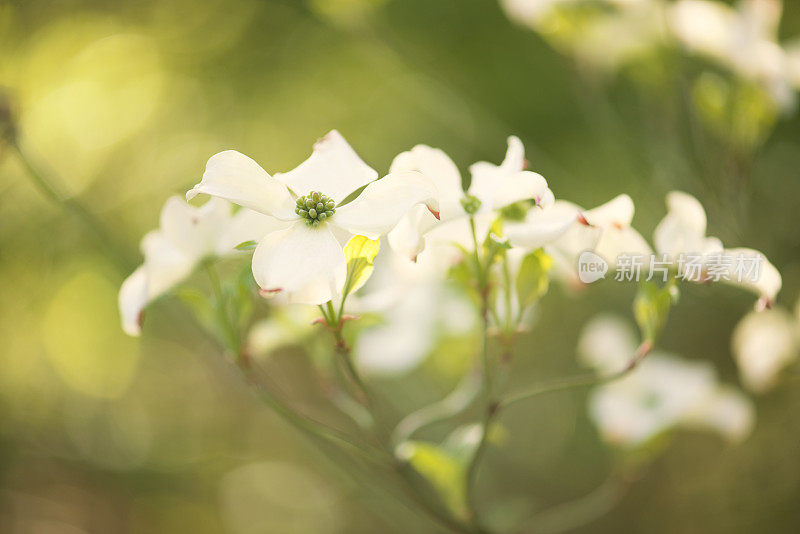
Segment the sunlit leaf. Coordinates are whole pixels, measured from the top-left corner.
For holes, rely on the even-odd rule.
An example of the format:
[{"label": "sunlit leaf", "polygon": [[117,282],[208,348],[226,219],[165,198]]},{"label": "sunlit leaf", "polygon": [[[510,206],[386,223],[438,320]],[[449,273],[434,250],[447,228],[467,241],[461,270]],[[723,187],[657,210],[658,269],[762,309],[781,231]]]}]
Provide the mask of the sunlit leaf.
[{"label": "sunlit leaf", "polygon": [[235,249],[240,250],[252,250],[256,248],[257,244],[257,242],[253,240],[249,240],[241,243],[235,246]]},{"label": "sunlit leaf", "polygon": [[466,465],[459,456],[435,444],[421,441],[406,441],[398,447],[398,456],[413,466],[416,471],[424,477],[437,492],[445,505],[458,517],[465,518],[467,514],[466,478],[467,474]]},{"label": "sunlit leaf", "polygon": [[[438,493],[442,501],[457,518],[466,518],[468,514],[466,487],[469,465],[479,445],[482,435],[482,426],[476,423],[457,427],[440,445],[422,441],[407,441],[398,446],[398,456],[411,464],[417,472],[423,476]],[[489,429],[489,442],[499,442],[504,439],[503,428],[494,426]]]},{"label": "sunlit leaf", "polygon": [[662,288],[652,282],[642,282],[633,304],[634,315],[644,340],[649,342],[654,343],[666,324],[672,301],[672,286],[668,285]]},{"label": "sunlit leaf", "polygon": [[529,254],[522,260],[517,278],[516,284],[518,301],[521,309],[528,307],[547,292],[549,284],[549,273],[553,264],[552,258],[541,249],[537,249],[534,253]]},{"label": "sunlit leaf", "polygon": [[347,275],[343,290],[343,298],[357,290],[364,285],[371,275],[374,268],[373,261],[379,250],[379,241],[367,239],[365,236],[357,235],[351,238],[344,249],[347,265]]}]

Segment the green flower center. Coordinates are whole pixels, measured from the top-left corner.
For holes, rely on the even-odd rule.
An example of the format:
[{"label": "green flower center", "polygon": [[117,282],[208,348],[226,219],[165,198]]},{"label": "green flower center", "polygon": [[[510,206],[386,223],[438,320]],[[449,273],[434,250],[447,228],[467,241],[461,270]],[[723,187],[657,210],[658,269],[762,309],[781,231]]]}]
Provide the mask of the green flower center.
[{"label": "green flower center", "polygon": [[313,191],[308,194],[300,197],[296,201],[296,206],[295,213],[299,215],[310,226],[316,227],[321,223],[333,216],[335,212],[335,202],[327,196],[318,191]]}]

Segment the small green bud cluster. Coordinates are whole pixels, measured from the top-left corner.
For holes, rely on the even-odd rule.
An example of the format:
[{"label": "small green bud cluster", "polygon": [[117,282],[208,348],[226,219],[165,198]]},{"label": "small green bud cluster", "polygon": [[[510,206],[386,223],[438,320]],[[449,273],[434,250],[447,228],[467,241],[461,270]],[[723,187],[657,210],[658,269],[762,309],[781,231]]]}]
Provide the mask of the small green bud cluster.
[{"label": "small green bud cluster", "polygon": [[476,197],[474,195],[466,194],[460,201],[461,204],[466,213],[470,215],[477,213],[481,206],[482,202]]},{"label": "small green bud cluster", "polygon": [[318,191],[313,191],[308,194],[300,197],[296,201],[296,206],[295,213],[305,220],[308,225],[315,227],[335,214],[335,202],[325,195]]}]

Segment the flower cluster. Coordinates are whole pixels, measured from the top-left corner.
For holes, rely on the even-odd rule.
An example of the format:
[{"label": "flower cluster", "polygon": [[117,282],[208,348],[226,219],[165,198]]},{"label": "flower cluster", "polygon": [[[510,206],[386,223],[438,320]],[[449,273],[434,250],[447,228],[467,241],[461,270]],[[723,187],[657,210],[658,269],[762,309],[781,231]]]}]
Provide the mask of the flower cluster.
[{"label": "flower cluster", "polygon": [[[231,150],[210,157],[201,180],[185,194],[188,201],[201,194],[211,198],[198,208],[175,196],[163,208],[159,228],[143,238],[144,263],[123,284],[118,298],[125,331],[140,334],[143,310],[156,298],[184,284],[190,285],[198,266],[207,270],[213,295],[192,298],[200,316],[252,381],[254,356],[294,342],[305,350],[331,352],[311,324],[322,323],[330,332],[340,376],[331,376],[331,400],[359,426],[364,435],[355,436],[314,422],[270,394],[266,397],[279,413],[306,431],[373,456],[407,477],[409,465],[441,498],[443,509],[421,504],[460,532],[487,531],[474,499],[476,469],[487,446],[496,443],[496,415],[516,403],[556,389],[595,384],[588,408],[604,439],[639,451],[655,437],[677,427],[711,427],[730,439],[743,439],[753,424],[753,407],[737,389],[720,385],[710,364],[652,352],[683,283],[709,282],[714,255],[728,254],[761,259],[758,276],[728,281],[757,293],[761,309],[771,308],[781,287],[781,275],[757,250],[725,247],[719,239],[706,235],[706,212],[695,198],[679,191],[667,194],[667,214],[655,229],[652,246],[633,226],[634,201],[624,193],[590,210],[556,197],[546,179],[528,168],[521,140],[511,136],[502,163],[473,163],[467,188],[455,163],[441,150],[420,144],[396,156],[384,178],[362,160],[340,134],[333,130],[314,145],[311,156],[291,171],[270,174],[249,157]],[[700,256],[699,271],[690,277],[681,261],[664,261],[662,283],[642,281],[633,307],[641,336],[638,343],[631,329],[607,318],[589,325],[579,344],[579,355],[594,373],[505,394],[516,342],[553,280],[579,285],[578,258],[588,253],[620,267],[623,254],[650,254],[654,251],[666,258]],[[410,414],[390,429],[374,392],[362,374],[406,373],[458,337],[474,340],[479,330],[483,342],[474,368],[449,398]],[[755,356],[753,337],[769,326],[758,315],[745,319],[736,334],[736,355],[746,384],[759,391],[771,383],[797,352],[796,335],[766,356]],[[414,438],[420,428],[443,419],[455,421],[481,398],[480,422],[457,428],[440,444]],[[220,277],[215,264],[247,255],[253,250],[246,277]],[[430,461],[446,466],[447,480]],[[264,308],[259,314],[252,311],[254,301]],[[308,309],[322,316],[310,321]]]},{"label": "flower cluster", "polygon": [[680,0],[673,2],[664,0],[500,0],[510,18],[539,32],[556,46],[604,68],[616,68],[672,43],[677,43],[691,53],[703,56],[730,70],[738,76],[764,84],[778,102],[788,106],[791,102],[791,91],[800,88],[800,45],[795,41],[783,45],[777,40],[782,8],[782,0],[741,0],[734,6],[719,0]]},{"label": "flower cluster", "polygon": [[[507,15],[517,23],[534,30],[559,51],[575,59],[583,67],[578,71],[585,79],[587,72],[605,75],[624,72],[648,93],[653,86],[666,87],[670,82],[688,88],[683,97],[690,112],[712,135],[740,148],[753,149],[763,141],[780,115],[788,115],[796,110],[797,92],[800,88],[800,40],[778,41],[778,32],[782,11],[782,0],[739,0],[733,4],[719,0],[499,0]],[[597,76],[589,76],[585,81],[593,81]]]}]

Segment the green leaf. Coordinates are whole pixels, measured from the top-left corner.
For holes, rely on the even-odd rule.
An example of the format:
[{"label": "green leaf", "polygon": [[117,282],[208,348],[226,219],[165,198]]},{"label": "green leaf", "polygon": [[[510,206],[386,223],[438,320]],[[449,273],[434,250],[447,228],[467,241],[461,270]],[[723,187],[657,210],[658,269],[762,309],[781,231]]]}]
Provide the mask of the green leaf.
[{"label": "green leaf", "polygon": [[525,309],[546,293],[549,286],[549,272],[552,268],[553,262],[552,258],[541,249],[537,250],[526,256],[522,260],[516,282],[517,295],[520,309]]},{"label": "green leaf", "polygon": [[[456,517],[464,519],[468,517],[466,486],[469,465],[481,440],[482,428],[480,424],[476,423],[457,427],[440,445],[423,441],[405,441],[397,449],[398,456],[410,463],[419,474],[423,476],[436,491],[442,501]],[[491,443],[501,442],[504,438],[502,427],[494,425],[489,429],[488,439]]]},{"label": "green leaf", "polygon": [[409,463],[419,474],[423,476],[436,491],[444,504],[455,516],[463,519],[467,517],[468,511],[466,489],[467,467],[459,456],[435,444],[421,441],[406,441],[399,446],[397,452],[398,456]]},{"label": "green leaf", "polygon": [[253,240],[249,240],[243,242],[239,244],[234,247],[236,250],[252,250],[256,248],[257,244],[257,242]]},{"label": "green leaf", "polygon": [[344,248],[347,264],[347,275],[343,290],[343,298],[357,290],[364,285],[371,275],[374,268],[373,261],[379,250],[379,241],[367,239],[365,236],[357,235],[352,237]]},{"label": "green leaf", "polygon": [[672,301],[673,292],[671,283],[661,288],[653,282],[642,282],[633,303],[634,315],[642,335],[643,340],[651,343],[655,342],[666,324]]}]

